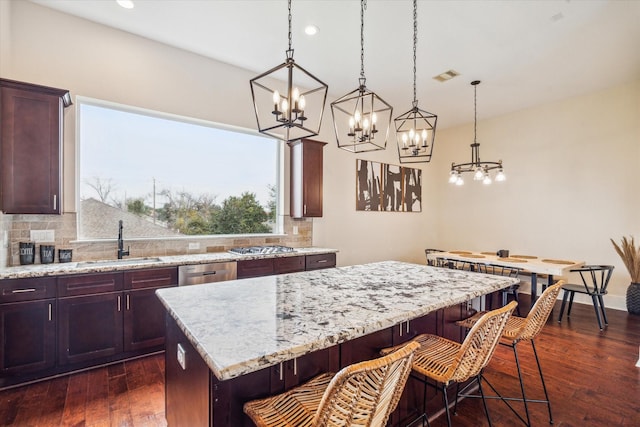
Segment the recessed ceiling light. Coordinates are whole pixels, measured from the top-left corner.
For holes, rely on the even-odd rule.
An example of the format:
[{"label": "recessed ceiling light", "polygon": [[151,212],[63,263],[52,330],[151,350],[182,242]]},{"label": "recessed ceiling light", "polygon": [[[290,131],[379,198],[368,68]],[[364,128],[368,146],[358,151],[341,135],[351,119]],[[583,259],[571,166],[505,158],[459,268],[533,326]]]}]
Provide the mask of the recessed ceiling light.
[{"label": "recessed ceiling light", "polygon": [[117,3],[122,7],[128,9],[132,9],[134,8],[134,4],[132,0],[116,0]]},{"label": "recessed ceiling light", "polygon": [[440,82],[445,82],[459,75],[459,73],[454,70],[448,70],[432,78]]},{"label": "recessed ceiling light", "polygon": [[310,24],[312,25],[307,25],[304,30],[307,35],[312,36],[318,33],[319,32],[319,28],[317,26]]}]

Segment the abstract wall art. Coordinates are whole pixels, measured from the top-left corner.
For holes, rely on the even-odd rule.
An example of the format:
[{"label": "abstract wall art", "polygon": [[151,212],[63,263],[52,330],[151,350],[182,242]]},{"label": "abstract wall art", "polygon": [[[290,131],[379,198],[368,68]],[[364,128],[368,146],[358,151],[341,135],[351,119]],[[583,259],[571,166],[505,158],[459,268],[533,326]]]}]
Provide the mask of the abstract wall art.
[{"label": "abstract wall art", "polygon": [[422,197],[421,170],[412,168],[357,159],[356,164],[356,211],[420,212],[422,207],[421,201]]}]

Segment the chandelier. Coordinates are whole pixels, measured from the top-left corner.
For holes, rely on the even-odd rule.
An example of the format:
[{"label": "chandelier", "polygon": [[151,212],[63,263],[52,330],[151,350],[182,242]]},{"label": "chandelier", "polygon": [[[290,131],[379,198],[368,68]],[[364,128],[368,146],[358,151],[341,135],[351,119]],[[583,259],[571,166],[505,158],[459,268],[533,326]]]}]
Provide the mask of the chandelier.
[{"label": "chandelier", "polygon": [[391,124],[392,107],[375,93],[366,88],[366,80],[364,70],[364,11],[366,7],[366,0],[361,0],[360,16],[361,20],[361,30],[360,34],[361,48],[360,62],[361,68],[358,88],[350,92],[331,103],[332,114],[338,147],[345,150],[355,153],[385,149]]},{"label": "chandelier", "polygon": [[399,157],[400,163],[411,163],[428,162],[431,160],[434,144],[437,116],[435,114],[419,109],[416,93],[416,62],[417,40],[417,0],[413,0],[413,100],[412,109],[394,119]]},{"label": "chandelier", "polygon": [[488,171],[497,170],[494,181],[504,181],[506,178],[503,169],[502,161],[495,162],[487,161],[481,161],[479,151],[480,144],[477,141],[477,86],[481,82],[478,80],[470,82],[474,88],[474,142],[470,145],[472,150],[472,159],[470,163],[462,163],[458,164],[452,163],[449,179],[450,184],[464,185],[462,174],[466,172],[472,172],[474,181],[482,181],[484,185],[492,184],[492,179]]},{"label": "chandelier", "polygon": [[291,0],[288,0],[288,48],[285,62],[250,80],[252,98],[259,132],[285,141],[289,141],[317,135],[320,131],[321,123],[328,89],[327,85],[300,66],[296,64],[293,57]]}]

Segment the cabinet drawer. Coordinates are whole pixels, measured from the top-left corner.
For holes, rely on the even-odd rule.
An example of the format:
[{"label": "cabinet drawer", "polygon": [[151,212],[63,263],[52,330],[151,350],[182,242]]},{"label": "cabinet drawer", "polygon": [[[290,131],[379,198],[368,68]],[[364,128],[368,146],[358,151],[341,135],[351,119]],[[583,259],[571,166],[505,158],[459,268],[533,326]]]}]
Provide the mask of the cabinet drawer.
[{"label": "cabinet drawer", "polygon": [[156,287],[177,286],[178,280],[177,267],[171,267],[169,268],[163,268],[127,271],[124,272],[124,289],[139,289]]},{"label": "cabinet drawer", "polygon": [[58,278],[58,294],[60,297],[81,295],[95,294],[109,292],[118,291],[123,289],[123,277],[122,273],[104,273],[102,274],[95,274],[67,276]]},{"label": "cabinet drawer", "polygon": [[55,297],[56,293],[56,278],[52,277],[46,277],[42,278],[14,279],[0,280],[0,303],[27,301],[36,300]]},{"label": "cabinet drawer", "polygon": [[336,267],[336,253],[328,253],[330,254],[308,255],[306,257],[306,270],[313,270],[318,269]]},{"label": "cabinet drawer", "polygon": [[279,274],[304,271],[305,269],[305,256],[297,256],[291,257],[277,258],[273,259],[275,273]]},{"label": "cabinet drawer", "polygon": [[244,278],[263,276],[272,275],[275,273],[273,260],[271,257],[266,259],[261,259],[242,261],[237,261],[237,279]]}]

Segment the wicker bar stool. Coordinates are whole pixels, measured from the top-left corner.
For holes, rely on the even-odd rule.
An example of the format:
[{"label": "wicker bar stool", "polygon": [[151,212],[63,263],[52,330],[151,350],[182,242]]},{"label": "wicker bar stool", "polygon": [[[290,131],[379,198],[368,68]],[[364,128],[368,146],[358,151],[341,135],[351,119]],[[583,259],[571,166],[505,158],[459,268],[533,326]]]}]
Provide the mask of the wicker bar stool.
[{"label": "wicker bar stool", "polygon": [[[425,387],[428,383],[426,379],[432,379],[441,384],[448,426],[451,427],[451,421],[447,391],[448,386],[454,383],[459,383],[473,378],[478,384],[481,395],[482,393],[482,371],[489,362],[502,335],[505,326],[517,304],[514,300],[504,307],[485,313],[478,320],[461,344],[436,335],[426,334],[417,335],[412,341],[420,344],[420,348],[416,352],[412,367],[413,371],[424,376]],[[381,354],[391,354],[403,346],[397,346],[381,350]],[[490,426],[491,422],[487,406],[483,399],[485,413]]]},{"label": "wicker bar stool", "polygon": [[415,343],[409,343],[397,352],[374,360],[357,363],[344,368],[336,374],[328,373],[317,376],[308,382],[279,395],[245,403],[243,410],[258,427],[352,426],[384,426],[390,415],[397,405],[410,372],[415,352],[419,345]]},{"label": "wicker bar stool", "polygon": [[[502,397],[485,378],[485,381],[498,396],[488,396],[491,398],[495,397],[501,399],[522,422],[529,426],[531,426],[528,403],[547,403],[550,424],[553,424],[551,407],[540,363],[534,343],[534,339],[540,332],[546,323],[554,307],[557,298],[565,282],[561,280],[546,289],[531,309],[526,318],[512,316],[508,321],[503,333],[503,339],[500,344],[512,347],[519,377],[522,398]],[[545,397],[544,400],[527,398],[517,352],[517,344],[522,341],[530,341],[536,362]],[[484,313],[480,312],[466,319],[456,322],[461,327],[472,328]],[[520,401],[524,403],[526,421],[512,406],[508,401]]]}]

